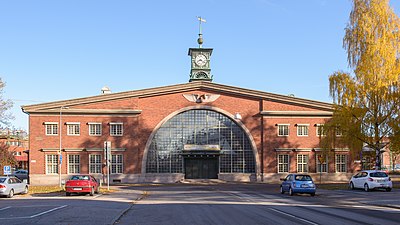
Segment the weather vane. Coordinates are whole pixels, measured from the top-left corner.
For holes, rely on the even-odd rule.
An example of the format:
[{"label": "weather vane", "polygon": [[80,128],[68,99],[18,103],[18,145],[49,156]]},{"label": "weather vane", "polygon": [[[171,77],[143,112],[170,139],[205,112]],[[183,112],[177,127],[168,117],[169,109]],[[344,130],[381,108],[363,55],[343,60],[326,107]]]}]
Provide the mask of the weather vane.
[{"label": "weather vane", "polygon": [[202,48],[203,41],[202,34],[202,22],[205,23],[206,21],[205,19],[199,16],[197,18],[199,21],[199,37],[197,41],[198,41],[199,47],[200,48]]}]

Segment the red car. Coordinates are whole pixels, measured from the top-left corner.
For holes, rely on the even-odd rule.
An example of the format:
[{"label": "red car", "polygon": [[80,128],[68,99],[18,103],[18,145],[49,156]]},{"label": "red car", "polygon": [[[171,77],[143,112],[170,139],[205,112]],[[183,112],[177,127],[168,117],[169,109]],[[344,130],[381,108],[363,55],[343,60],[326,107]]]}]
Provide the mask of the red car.
[{"label": "red car", "polygon": [[91,175],[74,175],[67,181],[65,186],[66,190],[66,196],[70,196],[72,192],[73,193],[89,193],[92,197],[94,194],[99,192],[99,182]]}]

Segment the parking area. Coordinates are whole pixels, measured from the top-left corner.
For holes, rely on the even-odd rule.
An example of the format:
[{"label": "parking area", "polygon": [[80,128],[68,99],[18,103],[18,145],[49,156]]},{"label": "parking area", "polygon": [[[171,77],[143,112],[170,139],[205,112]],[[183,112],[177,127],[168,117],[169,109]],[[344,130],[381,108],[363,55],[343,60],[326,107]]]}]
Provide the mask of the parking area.
[{"label": "parking area", "polygon": [[[175,205],[179,208],[193,205],[190,201],[183,206],[176,205],[176,200],[182,198],[186,199],[184,195],[210,194],[213,199],[221,199],[217,202],[208,202],[204,196],[205,205],[210,204],[216,207],[222,205],[229,208],[233,201],[253,201],[258,202],[273,201],[264,205],[278,205],[286,207],[297,204],[323,205],[325,209],[330,206],[341,207],[357,206],[367,208],[373,205],[392,206],[390,210],[397,213],[399,202],[400,189],[394,188],[392,192],[378,191],[366,192],[362,190],[336,190],[318,189],[315,198],[308,195],[298,195],[292,196],[279,194],[279,185],[273,184],[250,184],[226,183],[222,184],[179,184],[157,185],[131,185],[112,187],[115,191],[110,193],[91,195],[78,195],[66,196],[63,192],[39,195],[18,195],[11,199],[5,198],[0,198],[0,224],[14,225],[23,224],[113,224],[133,208],[139,211],[153,205],[152,199],[160,192],[166,194],[162,198],[162,204],[155,203],[161,207]],[[143,199],[151,201],[146,203]],[[204,198],[198,196],[199,200]]]},{"label": "parking area", "polygon": [[51,193],[47,194],[17,195],[12,198],[0,198],[0,224],[14,225],[27,224],[54,225],[52,224],[112,224],[116,217],[117,218],[128,208],[132,206],[132,201],[136,199],[138,192],[128,190],[126,191],[119,191],[114,193],[104,194],[95,194],[94,196],[86,195],[77,195],[65,196],[65,192]]}]

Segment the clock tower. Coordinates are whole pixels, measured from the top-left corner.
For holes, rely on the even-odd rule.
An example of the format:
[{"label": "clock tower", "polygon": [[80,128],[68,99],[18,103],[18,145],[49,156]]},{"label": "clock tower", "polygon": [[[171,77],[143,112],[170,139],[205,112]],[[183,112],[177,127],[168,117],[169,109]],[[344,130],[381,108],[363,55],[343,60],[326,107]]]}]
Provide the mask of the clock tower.
[{"label": "clock tower", "polygon": [[196,48],[189,48],[189,50],[188,54],[191,58],[191,67],[190,78],[189,82],[201,80],[202,81],[212,81],[212,78],[210,64],[210,59],[213,49],[211,48],[202,48],[203,41],[201,29],[201,24],[202,22],[206,22],[204,18],[198,17],[199,23],[199,37],[197,41],[200,47]]}]

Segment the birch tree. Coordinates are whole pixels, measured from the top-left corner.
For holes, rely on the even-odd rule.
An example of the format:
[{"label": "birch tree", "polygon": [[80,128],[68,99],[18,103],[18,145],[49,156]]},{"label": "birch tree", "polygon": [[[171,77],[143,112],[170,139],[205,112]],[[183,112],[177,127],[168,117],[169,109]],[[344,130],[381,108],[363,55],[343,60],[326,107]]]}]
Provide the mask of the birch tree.
[{"label": "birch tree", "polygon": [[[332,120],[328,123],[326,129],[331,132],[335,129],[341,129],[342,135],[339,141],[347,146],[354,152],[360,151],[362,147],[366,146],[375,150],[375,169],[381,169],[381,162],[380,157],[382,148],[389,144],[389,140],[395,138],[394,131],[400,122],[399,111],[400,88],[399,83],[400,65],[399,61],[400,37],[400,20],[389,4],[389,0],[352,0],[352,10],[350,14],[349,21],[345,29],[345,35],[343,41],[343,46],[347,52],[348,64],[351,72],[338,71],[329,76],[330,91],[335,109]],[[334,143],[332,138],[325,138],[325,146]]]},{"label": "birch tree", "polygon": [[13,106],[13,102],[10,100],[4,99],[3,94],[5,84],[1,78],[0,79],[0,125],[1,127],[10,125],[9,124],[9,121],[14,117],[7,111]]}]

